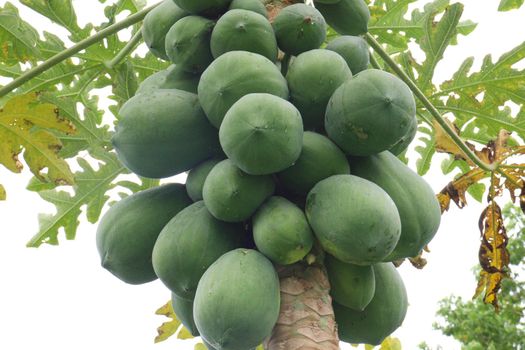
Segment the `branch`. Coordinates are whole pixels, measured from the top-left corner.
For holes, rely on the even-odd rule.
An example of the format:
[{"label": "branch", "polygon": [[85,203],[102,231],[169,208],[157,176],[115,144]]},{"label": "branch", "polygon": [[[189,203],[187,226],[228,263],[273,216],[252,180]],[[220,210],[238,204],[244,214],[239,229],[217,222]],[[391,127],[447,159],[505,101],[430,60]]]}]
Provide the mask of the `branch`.
[{"label": "branch", "polygon": [[120,63],[121,60],[123,59],[132,52],[142,39],[142,31],[139,29],[132,37],[128,42],[118,53],[112,60],[105,63],[105,66],[110,70]]},{"label": "branch", "polygon": [[54,66],[67,59],[97,42],[107,37],[140,21],[154,8],[159,5],[157,4],[142,10],[134,14],[119,22],[109,26],[88,38],[84,39],[73,46],[53,56],[39,65],[29,70],[5,86],[0,88],[0,98],[6,95],[10,92],[19,87],[28,81]]},{"label": "branch", "polygon": [[486,171],[493,172],[497,166],[484,163],[463,141],[441,115],[437,109],[404,71],[396,63],[370,33],[366,33],[365,37],[368,43],[391,69],[407,84],[414,94],[421,102],[438,123],[470,160],[480,168]]}]

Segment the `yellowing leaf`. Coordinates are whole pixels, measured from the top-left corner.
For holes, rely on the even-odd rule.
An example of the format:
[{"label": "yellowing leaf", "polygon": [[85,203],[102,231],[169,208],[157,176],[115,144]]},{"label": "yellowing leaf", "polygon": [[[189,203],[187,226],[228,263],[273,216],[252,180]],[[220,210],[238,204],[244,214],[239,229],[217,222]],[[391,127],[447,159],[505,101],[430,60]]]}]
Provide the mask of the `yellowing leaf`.
[{"label": "yellowing leaf", "polygon": [[[17,156],[24,150],[24,158],[33,174],[41,180],[61,185],[73,184],[74,178],[68,164],[57,155],[63,145],[51,130],[66,134],[75,133],[75,127],[67,120],[61,116],[60,112],[54,105],[40,102],[37,94],[28,94],[15,97],[8,101],[0,111],[0,163],[13,172],[18,172],[22,171],[22,165]],[[47,168],[47,172],[42,171]]]},{"label": "yellowing leaf", "polygon": [[167,339],[174,334],[175,334],[181,325],[181,322],[177,318],[173,310],[172,305],[170,300],[156,311],[155,314],[165,316],[171,320],[164,322],[161,326],[157,328],[158,335],[155,337],[154,342],[157,343],[163,341]]},{"label": "yellowing leaf", "polygon": [[376,346],[365,344],[365,350],[373,350],[375,347]]},{"label": "yellowing leaf", "polygon": [[6,192],[4,187],[0,183],[0,200],[6,200]]},{"label": "yellowing leaf", "polygon": [[402,350],[402,348],[400,340],[396,338],[391,337],[387,337],[382,343],[379,350]]},{"label": "yellowing leaf", "polygon": [[194,350],[208,350],[206,346],[202,343],[197,343],[194,348]]},{"label": "yellowing leaf", "polygon": [[488,176],[488,173],[483,170],[478,168],[474,168],[457,179],[449,183],[437,196],[438,200],[440,204],[442,213],[448,210],[450,205],[450,200],[453,200],[459,208],[463,208],[467,204],[465,196],[466,191],[471,185],[476,183],[480,180]]},{"label": "yellowing leaf", "polygon": [[181,339],[183,340],[190,339],[194,338],[194,337],[186,327],[182,326],[177,335],[177,339]]}]

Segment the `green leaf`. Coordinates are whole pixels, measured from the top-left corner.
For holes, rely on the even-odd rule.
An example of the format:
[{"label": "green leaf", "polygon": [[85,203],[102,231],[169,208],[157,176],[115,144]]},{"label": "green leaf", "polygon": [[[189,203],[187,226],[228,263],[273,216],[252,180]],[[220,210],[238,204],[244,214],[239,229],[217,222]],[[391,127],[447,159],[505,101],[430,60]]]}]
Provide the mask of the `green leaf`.
[{"label": "green leaf", "polygon": [[[23,166],[18,159],[19,154],[24,150],[24,158],[33,174],[41,180],[64,185],[74,183],[73,175],[67,163],[57,155],[63,145],[52,131],[64,134],[71,134],[75,132],[74,126],[56,108],[53,104],[40,102],[36,94],[18,96],[8,101],[0,112],[0,163],[13,172],[20,172]],[[42,171],[47,168],[47,172]]]},{"label": "green leaf", "polygon": [[523,5],[524,1],[525,0],[501,0],[498,9],[498,11],[509,11],[511,10],[520,8]]},{"label": "green leaf", "polygon": [[60,25],[65,28],[71,33],[75,35],[82,30],[78,25],[75,11],[72,5],[72,0],[20,0],[21,3],[48,18],[55,23]]},{"label": "green leaf", "polygon": [[0,62],[12,65],[21,62],[34,61],[42,56],[37,47],[38,34],[36,30],[20,18],[17,8],[7,1],[4,8],[0,8]]},{"label": "green leaf", "polygon": [[113,81],[113,96],[110,96],[110,98],[118,102],[116,106],[111,106],[110,109],[116,117],[118,115],[118,111],[123,104],[129,99],[134,96],[138,86],[137,78],[133,66],[130,62],[127,61],[122,64],[118,65]]},{"label": "green leaf", "polygon": [[431,127],[425,124],[423,124],[418,128],[418,132],[421,133],[421,137],[418,139],[424,144],[416,146],[415,150],[420,156],[416,162],[416,166],[418,174],[422,176],[427,173],[430,168],[432,158],[435,153],[435,142],[434,133]]},{"label": "green leaf", "polygon": [[482,183],[477,183],[470,185],[467,191],[475,200],[481,203],[483,202],[483,198],[486,188],[486,186]]},{"label": "green leaf", "polygon": [[68,192],[57,190],[40,191],[39,194],[43,199],[55,205],[57,209],[55,214],[42,214],[39,216],[40,228],[39,232],[28,242],[27,247],[37,247],[43,244],[49,244],[56,245],[59,243],[58,238],[59,229],[63,227],[67,239],[74,239],[79,223],[79,218],[81,214],[81,207],[86,206],[86,217],[89,222],[94,223],[98,221],[102,208],[109,198],[107,192],[115,186],[111,183],[121,174],[128,171],[122,166],[113,153],[105,152],[101,152],[95,156],[99,160],[103,162],[99,164],[99,169],[95,170],[87,161],[82,158],[77,158],[77,161],[83,171],[75,172],[76,183],[74,187],[74,195],[69,194]]}]

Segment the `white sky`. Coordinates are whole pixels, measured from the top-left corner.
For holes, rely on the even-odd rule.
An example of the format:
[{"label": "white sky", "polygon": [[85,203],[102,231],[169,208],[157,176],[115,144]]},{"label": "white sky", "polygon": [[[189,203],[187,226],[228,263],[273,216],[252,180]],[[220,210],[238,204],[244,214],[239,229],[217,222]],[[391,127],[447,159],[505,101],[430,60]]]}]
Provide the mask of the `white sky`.
[{"label": "white sky", "polygon": [[[37,213],[54,211],[53,207],[24,189],[31,176],[26,169],[22,175],[13,174],[0,167],[0,183],[4,184],[8,192],[8,202],[0,202],[0,226],[2,239],[0,246],[0,265],[3,282],[0,286],[0,349],[18,350],[35,349],[119,349],[134,350],[193,349],[192,342],[172,339],[157,345],[152,344],[157,326],[164,321],[163,317],[154,315],[154,311],[168,300],[170,294],[159,281],[140,286],[130,286],[121,282],[100,267],[95,244],[95,226],[82,221],[75,242],[62,239],[59,247],[44,246],[38,249],[25,249],[25,244],[38,229]],[[479,236],[477,221],[482,207],[471,199],[469,206],[461,211],[455,208],[445,215],[436,239],[430,245],[432,252],[427,256],[429,263],[422,272],[406,265],[400,269],[408,290],[410,305],[404,325],[393,335],[401,339],[404,349],[414,350],[420,342],[425,341],[432,345],[441,344],[447,350],[459,349],[457,343],[432,330],[438,300],[453,293],[470,299],[476,284],[470,269],[477,263]],[[495,12],[500,0],[463,0],[465,7],[464,18],[480,23],[475,32],[466,38],[460,37],[460,45],[449,49],[437,69],[437,81],[448,79],[466,56],[475,56],[478,68],[485,53],[492,53],[495,59],[525,39],[525,9],[504,13]],[[101,16],[99,1],[74,1],[81,25]],[[63,33],[30,10],[21,9],[22,17],[38,28]],[[425,177],[437,193],[449,180],[440,174],[439,163],[435,162],[431,172]],[[0,0],[1,7],[7,2]]]}]

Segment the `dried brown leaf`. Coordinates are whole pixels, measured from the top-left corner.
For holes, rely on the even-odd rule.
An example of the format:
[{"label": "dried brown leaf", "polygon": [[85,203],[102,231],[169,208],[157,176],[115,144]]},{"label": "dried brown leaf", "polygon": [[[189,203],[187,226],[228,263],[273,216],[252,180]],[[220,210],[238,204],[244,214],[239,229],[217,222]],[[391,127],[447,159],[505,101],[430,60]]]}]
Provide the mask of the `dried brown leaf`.
[{"label": "dried brown leaf", "polygon": [[477,168],[475,168],[461,176],[455,180],[450,182],[438,195],[437,193],[437,198],[440,204],[442,213],[448,210],[450,205],[450,201],[453,200],[459,208],[463,208],[467,203],[465,195],[468,188],[472,185],[476,183],[490,174],[484,170]]}]

